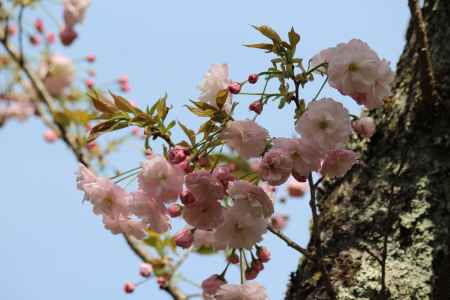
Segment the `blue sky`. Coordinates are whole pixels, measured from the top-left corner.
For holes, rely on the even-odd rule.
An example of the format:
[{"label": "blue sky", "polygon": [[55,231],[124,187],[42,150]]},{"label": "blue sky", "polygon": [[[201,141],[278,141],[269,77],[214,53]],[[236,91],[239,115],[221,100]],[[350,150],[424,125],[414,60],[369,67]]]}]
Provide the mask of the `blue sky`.
[{"label": "blue sky", "polygon": [[[122,74],[129,74],[132,87],[130,97],[142,106],[150,103],[166,92],[175,108],[171,116],[190,124],[197,123],[181,105],[197,95],[196,86],[211,63],[230,63],[231,77],[237,80],[245,79],[249,73],[259,72],[268,66],[270,57],[260,51],[242,47],[243,43],[258,42],[263,39],[249,25],[266,24],[285,34],[293,25],[302,38],[297,54],[307,59],[322,49],[356,37],[364,40],[383,57],[391,61],[394,68],[404,43],[404,34],[409,15],[405,1],[357,1],[279,1],[276,6],[273,1],[229,1],[225,2],[203,1],[93,1],[85,22],[80,29],[80,38],[72,48],[59,50],[73,57],[82,57],[91,52],[98,56],[97,75],[106,81]],[[128,249],[120,236],[114,236],[104,230],[100,219],[93,215],[89,206],[81,204],[82,195],[74,186],[76,162],[62,143],[46,145],[41,138],[44,127],[35,119],[23,124],[12,122],[0,130],[1,181],[3,206],[0,212],[0,232],[2,239],[0,250],[0,299],[10,300],[95,299],[170,299],[164,294],[158,292],[154,281],[145,284],[129,297],[122,293],[123,281],[138,280],[138,261]],[[272,250],[273,258],[257,280],[268,288],[271,299],[282,299],[290,272],[295,270],[299,255],[268,235],[265,244]],[[292,221],[285,232],[304,246],[308,239],[309,214],[306,200],[290,200],[279,211],[290,212]],[[278,111],[270,107],[258,121],[268,128],[273,136],[290,136],[294,133],[291,110]],[[183,269],[186,276],[198,282],[223,268],[223,257],[202,258],[194,257]],[[124,168],[135,167],[141,159],[140,148],[134,143],[114,156],[112,164]],[[342,100],[352,112],[358,113],[358,107],[352,102],[327,87],[322,95]],[[43,1],[50,10],[60,14],[51,1]],[[303,92],[305,97],[311,97],[316,90],[312,87]],[[239,112],[239,116],[245,117],[247,103]],[[233,270],[231,279],[237,281],[237,271]],[[243,103],[252,99],[239,98]]]}]

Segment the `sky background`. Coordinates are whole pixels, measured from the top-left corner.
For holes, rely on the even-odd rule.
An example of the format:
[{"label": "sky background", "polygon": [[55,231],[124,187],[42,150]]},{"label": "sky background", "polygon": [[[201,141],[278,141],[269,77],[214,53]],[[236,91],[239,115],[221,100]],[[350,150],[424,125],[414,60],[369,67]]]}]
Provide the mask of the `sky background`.
[{"label": "sky background", "polygon": [[[170,116],[187,124],[199,123],[181,106],[198,95],[196,86],[211,63],[229,63],[232,78],[238,81],[245,80],[248,74],[260,72],[268,66],[271,57],[261,51],[241,47],[245,43],[260,42],[264,39],[251,28],[249,24],[268,24],[284,35],[293,25],[302,38],[296,55],[308,59],[321,50],[356,37],[366,41],[382,57],[391,61],[394,68],[404,44],[404,34],[409,16],[406,1],[385,0],[381,1],[281,1],[226,1],[104,1],[94,0],[83,25],[79,27],[80,37],[71,48],[57,50],[78,59],[94,52],[98,58],[96,65],[99,81],[107,81],[128,73],[133,90],[127,97],[137,102],[141,107],[152,102],[166,92],[175,108]],[[122,284],[128,280],[139,280],[138,271],[139,261],[130,251],[120,236],[115,236],[104,230],[100,219],[92,213],[90,206],[81,204],[83,195],[76,190],[75,181],[76,162],[62,143],[48,145],[43,142],[42,134],[45,129],[37,120],[30,120],[24,124],[10,122],[0,130],[1,193],[0,226],[1,241],[0,246],[0,299],[8,300],[99,299],[171,299],[165,294],[159,292],[154,281],[147,282],[132,295],[127,296],[122,291]],[[300,255],[267,234],[264,243],[272,252],[272,259],[257,280],[268,288],[270,300],[282,299],[290,273],[295,270]],[[309,214],[306,199],[291,199],[287,205],[277,207],[279,212],[289,212],[292,220],[285,232],[302,245],[307,245]],[[223,256],[205,257],[194,256],[182,269],[186,276],[197,282],[224,269]],[[280,112],[269,107],[258,121],[270,130],[271,135],[291,137],[294,133],[291,108]],[[112,165],[125,169],[137,166],[142,158],[136,143],[122,149],[111,161]],[[341,99],[353,114],[360,112],[354,103],[327,87],[321,95]],[[61,8],[52,1],[46,0],[43,5],[60,20]],[[247,103],[255,99],[239,97],[243,105],[237,115],[245,117]],[[320,81],[303,92],[306,99],[313,96]],[[228,280],[237,282],[238,271],[233,269]],[[27,21],[30,25],[34,19],[31,14],[27,14]],[[85,79],[85,75],[79,75],[79,85]],[[79,65],[80,70],[86,69],[86,65]]]}]

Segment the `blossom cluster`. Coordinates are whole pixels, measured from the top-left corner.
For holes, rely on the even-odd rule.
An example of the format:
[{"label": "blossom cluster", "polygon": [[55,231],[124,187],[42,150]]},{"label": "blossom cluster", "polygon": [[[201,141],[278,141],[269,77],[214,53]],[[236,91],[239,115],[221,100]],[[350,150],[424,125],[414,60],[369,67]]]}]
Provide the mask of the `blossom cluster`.
[{"label": "blossom cluster", "polygon": [[[295,126],[298,137],[271,137],[268,130],[257,123],[255,119],[237,120],[227,117],[216,134],[221,144],[227,145],[248,168],[250,179],[233,163],[219,162],[209,164],[207,157],[209,153],[200,153],[195,145],[169,143],[170,147],[164,155],[159,155],[147,149],[147,156],[138,169],[131,170],[138,178],[138,189],[133,192],[127,192],[110,178],[96,176],[92,171],[81,164],[77,181],[79,189],[85,192],[85,199],[92,203],[94,213],[102,216],[105,227],[115,234],[122,233],[142,240],[149,232],[163,233],[172,229],[171,218],[182,218],[186,226],[172,237],[176,245],[182,248],[195,248],[208,247],[218,251],[226,251],[229,265],[239,262],[246,250],[252,255],[251,263],[246,262],[244,273],[247,280],[254,280],[270,258],[269,250],[259,245],[269,226],[281,230],[287,220],[283,215],[275,215],[273,189],[289,181],[288,192],[292,197],[301,197],[306,192],[315,172],[322,176],[331,178],[344,176],[358,160],[358,154],[344,147],[353,133],[369,139],[374,134],[376,125],[371,117],[353,118],[341,102],[331,98],[313,99],[298,116]],[[311,72],[319,69],[328,76],[330,85],[370,109],[380,106],[384,98],[390,95],[390,86],[393,76],[388,63],[378,57],[376,53],[360,40],[351,41],[322,51],[311,60]],[[211,65],[199,87],[200,92],[199,103],[204,103],[207,110],[231,116],[234,108],[233,96],[240,93],[242,85],[229,79],[228,65]],[[240,285],[229,284],[225,279],[226,268],[222,274],[213,274],[202,283],[204,299],[238,299],[259,300],[268,299],[264,288],[256,283],[247,283]],[[249,109],[257,114],[262,112],[263,100],[251,104]],[[70,72],[60,72],[58,80],[67,82],[70,78]],[[246,81],[252,84],[259,78],[254,74]],[[66,71],[71,69],[62,59]]]}]

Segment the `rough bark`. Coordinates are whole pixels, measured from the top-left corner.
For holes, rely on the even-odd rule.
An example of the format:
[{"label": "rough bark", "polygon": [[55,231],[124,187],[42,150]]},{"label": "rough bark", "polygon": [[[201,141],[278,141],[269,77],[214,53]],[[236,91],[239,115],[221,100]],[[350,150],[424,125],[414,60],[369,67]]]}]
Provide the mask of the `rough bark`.
[{"label": "rough bark", "polygon": [[[406,35],[406,44],[398,65],[393,97],[387,100],[384,108],[371,113],[377,119],[377,132],[369,142],[352,142],[350,146],[363,151],[362,159],[364,163],[356,166],[342,179],[335,183],[325,182],[320,189],[319,198],[322,237],[328,270],[339,299],[450,299],[450,261],[449,257],[450,195],[450,1],[444,0],[425,1],[422,11],[429,46],[436,91],[425,91],[423,81],[427,79],[424,60],[420,59],[421,45],[419,27],[415,18],[411,19]],[[329,299],[318,267],[309,260],[303,260],[292,277],[285,299]],[[310,242],[308,249],[314,252],[314,243]]]}]

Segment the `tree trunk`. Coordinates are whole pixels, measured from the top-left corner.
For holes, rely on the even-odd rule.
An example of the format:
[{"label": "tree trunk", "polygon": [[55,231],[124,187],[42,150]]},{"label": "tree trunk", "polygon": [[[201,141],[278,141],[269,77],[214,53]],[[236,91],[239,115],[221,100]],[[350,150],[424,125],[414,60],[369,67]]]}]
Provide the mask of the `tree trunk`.
[{"label": "tree trunk", "polygon": [[[319,190],[319,200],[323,250],[329,275],[338,295],[336,299],[450,299],[450,240],[449,236],[450,224],[450,0],[426,0],[422,12],[426,35],[421,34],[417,15],[412,17],[406,35],[406,45],[399,62],[392,98],[388,99],[383,108],[371,113],[377,121],[377,132],[369,142],[352,141],[349,147],[362,151],[361,164],[357,165],[343,178],[334,183],[325,182]],[[318,267],[309,260],[304,259],[292,276],[285,299],[328,299],[324,281]],[[428,45],[431,64],[427,65],[421,56]],[[428,71],[432,72],[436,83],[434,87],[430,83]],[[310,241],[308,249],[314,251],[314,243]]]}]

